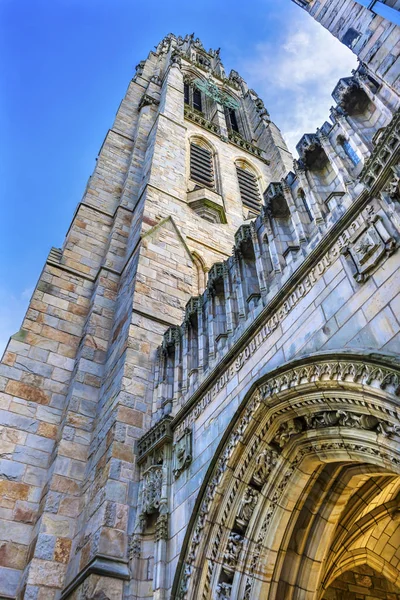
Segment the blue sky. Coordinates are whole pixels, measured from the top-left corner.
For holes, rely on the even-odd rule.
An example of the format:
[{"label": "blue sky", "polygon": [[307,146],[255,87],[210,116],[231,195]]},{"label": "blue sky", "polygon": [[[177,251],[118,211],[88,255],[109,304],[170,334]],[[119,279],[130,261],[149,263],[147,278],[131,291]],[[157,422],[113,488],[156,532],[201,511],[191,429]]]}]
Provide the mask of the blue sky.
[{"label": "blue sky", "polygon": [[264,100],[272,118],[282,130],[292,149],[305,130],[313,131],[326,120],[332,100],[330,94],[339,77],[348,75],[356,65],[356,57],[290,0],[230,0],[191,2],[187,0],[0,0],[0,122],[2,133],[0,145],[0,191],[1,195],[0,242],[0,355],[10,335],[19,329],[31,295],[51,246],[61,247],[75,207],[81,197],[102,142],[138,63],[163,36],[170,32],[180,35],[195,32],[207,48],[220,48],[226,70],[236,69]]}]

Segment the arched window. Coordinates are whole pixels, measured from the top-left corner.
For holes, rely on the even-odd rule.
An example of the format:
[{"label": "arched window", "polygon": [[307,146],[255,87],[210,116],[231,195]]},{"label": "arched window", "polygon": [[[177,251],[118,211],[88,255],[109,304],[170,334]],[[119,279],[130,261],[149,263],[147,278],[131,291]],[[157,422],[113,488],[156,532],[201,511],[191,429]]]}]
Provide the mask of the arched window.
[{"label": "arched window", "polygon": [[229,131],[234,131],[240,134],[238,122],[237,114],[235,110],[231,108],[226,108],[225,111],[225,116],[227,127]]},{"label": "arched window", "polygon": [[353,164],[355,166],[357,166],[360,161],[360,159],[356,152],[348,140],[342,136],[339,136],[338,139],[339,144],[341,145],[345,153],[350,160]]},{"label": "arched window", "polygon": [[200,90],[192,84],[188,82],[184,82],[184,102],[192,108],[200,112],[203,112],[202,100],[202,96]]},{"label": "arched window", "polygon": [[261,200],[259,186],[256,174],[251,169],[246,163],[236,164],[236,168],[240,192],[242,202],[244,206],[250,209],[254,216],[260,212],[260,206]]},{"label": "arched window", "polygon": [[306,196],[303,189],[298,190],[298,196],[301,200],[301,201],[311,223],[314,219],[314,218],[309,206]]},{"label": "arched window", "polygon": [[212,151],[200,142],[195,142],[191,142],[190,147],[190,178],[203,186],[210,188],[215,188],[213,157]]}]

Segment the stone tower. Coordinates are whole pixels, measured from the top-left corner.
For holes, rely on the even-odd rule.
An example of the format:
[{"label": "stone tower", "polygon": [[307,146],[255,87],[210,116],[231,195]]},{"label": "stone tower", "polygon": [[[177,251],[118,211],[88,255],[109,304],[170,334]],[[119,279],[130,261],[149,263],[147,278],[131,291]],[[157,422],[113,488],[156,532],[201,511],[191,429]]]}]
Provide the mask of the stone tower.
[{"label": "stone tower", "polygon": [[379,80],[366,64],[337,83],[330,120],[298,142],[299,159],[294,161],[262,101],[234,70],[227,78],[218,51],[208,50],[192,34],[183,38],[169,34],[137,67],[61,249],[52,248],[19,333],[12,336],[1,365],[0,597],[36,600],[242,599],[331,598],[361,579],[390,598],[400,597],[398,503],[400,484],[400,374],[398,363],[400,332],[400,290],[399,97],[391,83]]},{"label": "stone tower", "polygon": [[126,564],[130,508],[136,504],[138,478],[135,443],[159,416],[171,412],[170,403],[153,397],[154,355],[168,326],[181,323],[188,298],[203,292],[209,267],[229,257],[237,228],[260,211],[263,191],[272,180],[279,180],[290,168],[293,160],[277,127],[271,121],[262,101],[233,70],[227,77],[218,51],[206,50],[195,36],[178,37],[167,35],[145,61],[140,62],[101,149],[94,172],[78,206],[62,249],[52,248],[20,331],[11,338],[2,365],[3,440],[2,481],[4,530],[0,534],[4,559],[0,590],[5,596],[23,595],[46,585],[46,598],[54,596],[92,564],[129,576]]}]

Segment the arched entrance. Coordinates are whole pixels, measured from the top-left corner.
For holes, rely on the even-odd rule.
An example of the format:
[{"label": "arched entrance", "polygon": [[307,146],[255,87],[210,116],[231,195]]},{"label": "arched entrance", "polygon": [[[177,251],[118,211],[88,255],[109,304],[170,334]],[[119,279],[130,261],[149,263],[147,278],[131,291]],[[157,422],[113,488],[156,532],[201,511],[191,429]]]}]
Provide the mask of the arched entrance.
[{"label": "arched entrance", "polygon": [[393,599],[400,590],[400,433],[399,370],[389,358],[337,355],[333,357],[308,357],[265,377],[254,385],[221,444],[202,489],[182,553],[180,573],[176,580],[172,597],[181,599],[256,600],[337,600],[335,589],[348,579],[348,592],[362,594],[356,581],[384,587],[375,597]]}]

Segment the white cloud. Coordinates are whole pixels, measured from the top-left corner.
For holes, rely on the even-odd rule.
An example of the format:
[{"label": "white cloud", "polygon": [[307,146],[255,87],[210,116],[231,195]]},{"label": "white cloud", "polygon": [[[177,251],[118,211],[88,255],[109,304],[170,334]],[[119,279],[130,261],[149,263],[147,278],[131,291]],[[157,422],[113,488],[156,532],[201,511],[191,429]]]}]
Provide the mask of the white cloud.
[{"label": "white cloud", "polygon": [[291,151],[295,153],[295,145],[304,133],[313,132],[329,118],[329,108],[333,103],[331,93],[340,77],[348,76],[357,65],[357,60],[354,54],[311,18],[300,11],[299,17],[296,23],[290,23],[279,44],[261,43],[256,46],[254,58],[250,61],[246,59],[241,67],[241,72],[250,86],[255,88],[258,94],[264,99],[273,119],[282,131]]}]

